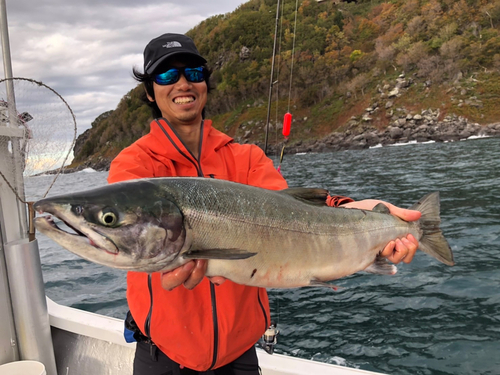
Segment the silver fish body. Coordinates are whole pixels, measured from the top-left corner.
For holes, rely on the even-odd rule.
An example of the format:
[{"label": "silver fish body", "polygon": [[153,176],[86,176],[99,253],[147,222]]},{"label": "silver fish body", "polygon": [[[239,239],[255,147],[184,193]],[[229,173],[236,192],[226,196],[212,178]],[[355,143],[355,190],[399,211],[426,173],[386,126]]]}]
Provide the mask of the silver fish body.
[{"label": "silver fish body", "polygon": [[69,234],[57,228],[50,219],[39,217],[35,223],[38,229],[67,249],[91,261],[112,267],[145,272],[167,271],[176,268],[192,259],[209,259],[207,276],[222,276],[241,284],[264,287],[283,288],[317,285],[364,270],[372,273],[393,274],[397,269],[377,256],[389,241],[411,233],[419,240],[421,249],[446,264],[453,265],[453,255],[439,228],[439,193],[431,193],[411,208],[422,211],[422,218],[415,222],[406,222],[390,214],[385,206],[380,205],[373,211],[327,207],[324,203],[327,192],[322,189],[289,189],[282,191],[272,191],[221,180],[198,178],[157,178],[137,180],[114,184],[87,192],[78,193],[41,200],[35,204],[35,210],[49,213],[61,219],[78,234]]}]

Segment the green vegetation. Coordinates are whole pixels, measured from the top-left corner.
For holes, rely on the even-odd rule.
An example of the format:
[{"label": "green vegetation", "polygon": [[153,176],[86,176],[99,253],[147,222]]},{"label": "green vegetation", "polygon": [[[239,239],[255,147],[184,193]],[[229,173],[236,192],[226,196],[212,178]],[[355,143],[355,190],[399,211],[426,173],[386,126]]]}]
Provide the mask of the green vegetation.
[{"label": "green vegetation", "polygon": [[[443,115],[452,112],[480,123],[497,121],[499,117],[500,79],[500,1],[470,0],[407,0],[342,2],[337,5],[332,1],[301,0],[297,16],[297,31],[294,30],[295,2],[287,2],[284,6],[279,35],[280,44],[276,59],[277,83],[274,87],[272,122],[276,121],[276,104],[280,119],[287,110],[294,38],[295,33],[292,85],[290,92],[291,112],[297,120],[292,127],[292,142],[321,136],[339,129],[352,116],[359,116],[367,106],[377,98],[379,87],[393,83],[402,72],[414,82],[405,96],[395,99],[395,104],[417,111],[428,108],[440,108]],[[215,89],[209,96],[207,117],[214,119],[215,126],[235,137],[242,137],[251,142],[262,141],[267,108],[276,7],[276,0],[250,0],[231,13],[210,17],[188,32],[208,61],[213,73],[212,85]],[[117,109],[97,117],[75,159],[76,164],[94,156],[111,157],[149,130],[149,109],[138,100],[142,88],[136,88],[125,95]],[[482,103],[481,107],[461,104],[472,96]],[[382,115],[374,120],[380,128],[388,122]],[[281,141],[281,137],[273,136],[270,141]]]}]

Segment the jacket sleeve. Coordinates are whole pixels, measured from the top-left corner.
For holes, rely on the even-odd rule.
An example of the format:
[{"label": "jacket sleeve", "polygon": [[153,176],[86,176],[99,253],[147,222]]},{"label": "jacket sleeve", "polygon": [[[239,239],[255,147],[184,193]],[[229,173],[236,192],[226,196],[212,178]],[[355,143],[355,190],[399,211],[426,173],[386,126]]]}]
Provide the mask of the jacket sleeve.
[{"label": "jacket sleeve", "polygon": [[248,173],[248,184],[250,185],[272,190],[279,190],[286,189],[288,186],[286,181],[283,177],[274,167],[272,160],[266,156],[264,152],[257,146],[252,146],[250,152],[250,167]]},{"label": "jacket sleeve", "polygon": [[338,207],[342,205],[347,203],[354,202],[354,200],[348,197],[342,196],[330,196],[330,194],[327,198],[326,203],[328,206],[333,207]]},{"label": "jacket sleeve", "polygon": [[127,180],[143,178],[149,178],[154,177],[154,168],[150,156],[148,155],[139,148],[132,146],[128,147],[121,151],[111,163],[108,178],[108,183],[113,183]]}]

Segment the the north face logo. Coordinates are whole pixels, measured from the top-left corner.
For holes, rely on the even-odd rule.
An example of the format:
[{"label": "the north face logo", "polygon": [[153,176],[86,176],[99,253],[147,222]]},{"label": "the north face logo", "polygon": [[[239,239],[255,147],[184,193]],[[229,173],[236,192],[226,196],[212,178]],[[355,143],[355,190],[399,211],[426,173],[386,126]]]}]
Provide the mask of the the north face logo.
[{"label": "the north face logo", "polygon": [[175,41],[171,41],[173,42],[169,42],[163,45],[162,47],[167,48],[182,47],[182,46],[179,42]]}]

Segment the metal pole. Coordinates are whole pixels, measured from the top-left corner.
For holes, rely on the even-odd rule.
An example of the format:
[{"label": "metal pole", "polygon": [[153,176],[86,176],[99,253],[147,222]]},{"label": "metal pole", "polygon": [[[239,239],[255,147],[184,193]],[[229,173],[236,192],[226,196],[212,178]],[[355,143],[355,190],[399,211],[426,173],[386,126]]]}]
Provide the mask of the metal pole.
[{"label": "metal pole", "polygon": [[17,335],[20,358],[24,360],[34,360],[44,363],[47,375],[57,375],[56,363],[54,353],[48,312],[42,275],[41,265],[37,240],[31,241],[26,238],[21,240],[12,242],[6,245],[5,249],[11,296],[14,313],[15,324]]},{"label": "metal pole", "polygon": [[[34,360],[42,362],[45,366],[47,375],[57,375],[50,327],[37,240],[29,241],[28,237],[26,205],[19,200],[3,178],[0,178],[0,225],[2,232],[3,242],[1,248],[5,250],[1,254],[5,261],[7,268],[6,275],[0,274],[0,282],[9,287],[10,295],[0,295],[6,300],[5,305],[11,305],[17,340],[13,340],[13,344],[17,346],[21,360]],[[5,177],[16,190],[20,198],[24,200],[24,184],[23,175],[24,157],[20,149],[20,143],[24,141],[23,132],[16,135],[8,136],[19,130],[13,85],[11,61],[6,6],[5,0],[0,0],[0,24],[3,58],[8,98],[9,123],[0,123],[0,138],[4,138],[5,142],[0,142],[0,169]]]},{"label": "metal pole", "polygon": [[279,14],[280,0],[278,0],[277,3],[274,40],[272,60],[271,73],[269,89],[268,106],[266,123],[265,142],[264,151],[267,156],[268,138],[271,107],[272,90],[274,83],[273,78],[274,80],[274,71],[275,59],[277,43],[277,38],[279,19]]},{"label": "metal pole", "polygon": [[[9,78],[13,78],[10,49],[6,4],[5,0],[0,0],[0,15],[1,37],[3,60],[7,98],[9,119],[9,123],[10,127],[18,127],[18,121],[16,108],[13,81]],[[26,237],[27,233],[27,222],[26,209],[23,203],[14,199],[18,206],[18,220],[7,222],[4,225],[20,225],[20,238]],[[11,161],[16,169],[22,164],[19,159],[22,157],[20,150],[20,140],[16,137],[11,137],[12,152],[5,156],[10,157]],[[18,195],[24,198],[24,191],[22,171],[15,171],[8,177],[10,182],[16,188]],[[14,238],[9,238],[9,230],[7,234],[6,242],[18,239],[17,236]]]},{"label": "metal pole", "polygon": [[[3,243],[3,228],[0,220],[0,303],[0,318],[2,322],[0,325],[0,364],[2,364],[18,360],[19,356],[17,345],[17,339],[14,324],[8,279],[5,261],[5,255]],[[0,215],[2,211],[1,202],[0,203]]]},{"label": "metal pole", "polygon": [[[6,236],[7,231],[4,222],[4,201],[9,210],[18,210],[14,194],[5,189],[6,185],[4,181],[0,181],[0,239],[2,243],[0,245],[0,319],[5,323],[0,325],[0,364],[11,362],[19,359],[19,355],[13,315],[5,257],[4,245],[7,241]],[[1,37],[3,56],[5,76],[12,76],[12,68],[10,63],[10,59],[7,28],[6,7],[5,0],[0,0],[0,15]],[[0,152],[0,170],[8,172],[6,167],[11,160],[7,145],[2,142]],[[7,82],[8,101],[12,99],[12,82]],[[10,111],[8,114],[10,119]],[[7,50],[7,55],[4,51]],[[9,230],[9,233],[13,231]]]}]

